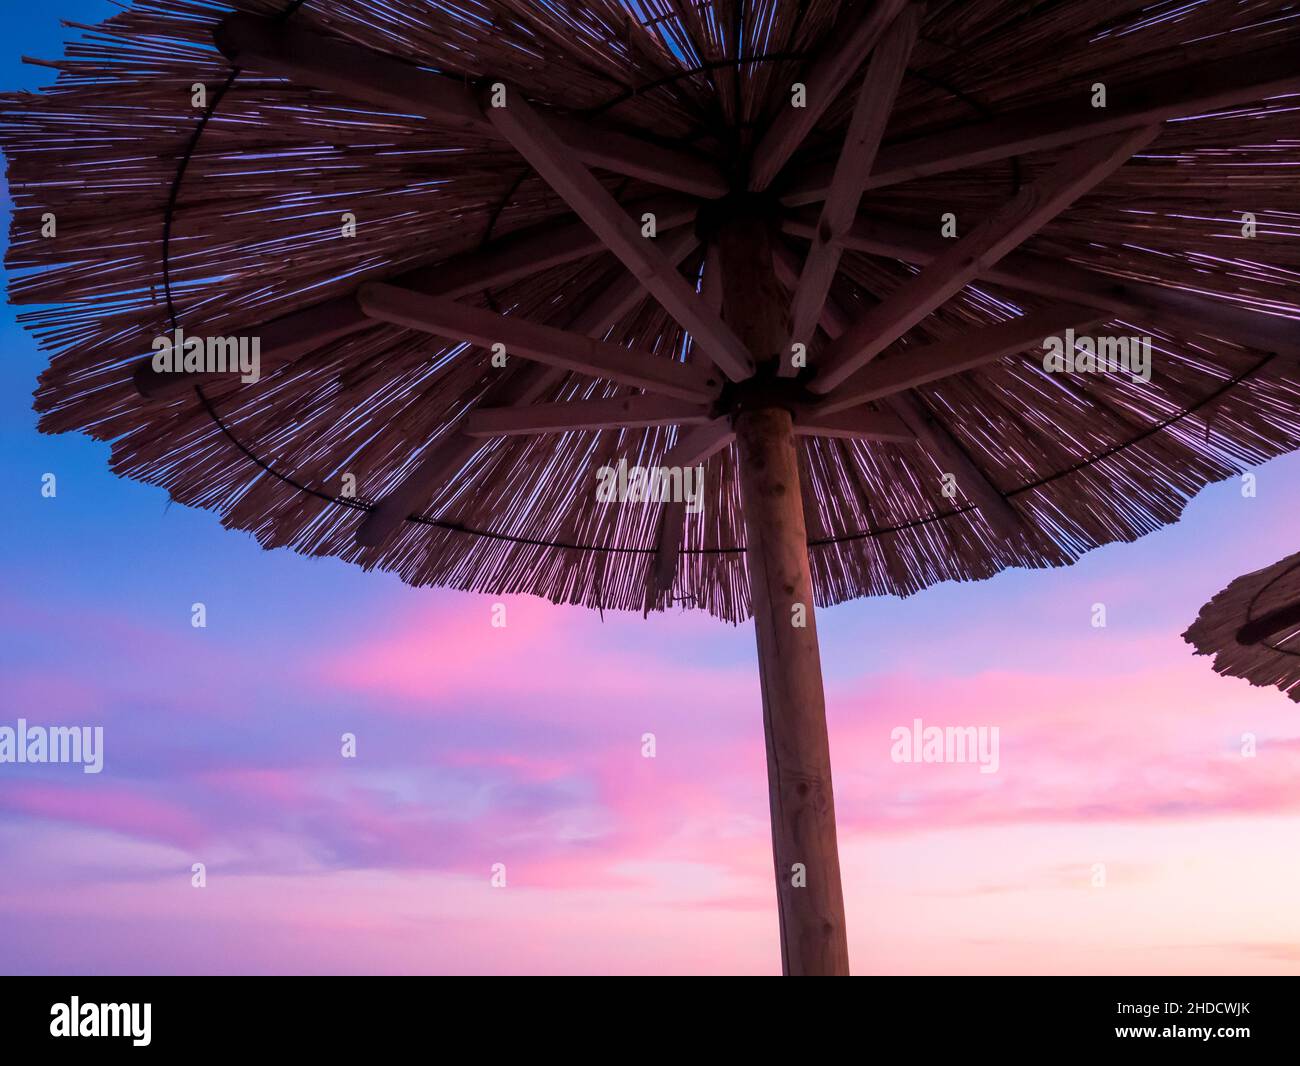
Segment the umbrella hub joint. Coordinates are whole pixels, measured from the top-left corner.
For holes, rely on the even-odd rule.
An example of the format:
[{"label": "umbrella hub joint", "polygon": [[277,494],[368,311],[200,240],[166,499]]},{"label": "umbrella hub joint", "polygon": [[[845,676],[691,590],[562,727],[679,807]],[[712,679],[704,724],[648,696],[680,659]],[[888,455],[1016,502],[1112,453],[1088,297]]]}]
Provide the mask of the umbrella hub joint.
[{"label": "umbrella hub joint", "polygon": [[763,365],[757,374],[738,382],[727,382],[715,401],[713,413],[715,417],[727,417],[734,421],[737,416],[747,411],[771,408],[785,408],[796,418],[800,410],[814,405],[820,399],[808,390],[806,377],[787,378],[779,377],[771,366]]},{"label": "umbrella hub joint", "polygon": [[720,198],[702,204],[696,218],[696,235],[706,243],[716,243],[725,237],[727,231],[745,227],[762,226],[774,233],[778,227],[781,214],[780,200],[768,192],[752,192],[740,190],[732,192]]}]

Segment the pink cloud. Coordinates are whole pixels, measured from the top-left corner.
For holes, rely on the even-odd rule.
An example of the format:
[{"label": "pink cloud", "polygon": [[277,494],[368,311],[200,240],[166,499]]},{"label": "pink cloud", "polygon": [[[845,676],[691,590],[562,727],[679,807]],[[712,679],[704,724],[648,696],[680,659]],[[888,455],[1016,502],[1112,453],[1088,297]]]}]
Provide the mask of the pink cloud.
[{"label": "pink cloud", "polygon": [[0,808],[10,813],[35,818],[65,822],[178,844],[195,844],[206,836],[203,822],[182,806],[137,787],[96,782],[85,786],[70,786],[10,781],[0,792]]}]

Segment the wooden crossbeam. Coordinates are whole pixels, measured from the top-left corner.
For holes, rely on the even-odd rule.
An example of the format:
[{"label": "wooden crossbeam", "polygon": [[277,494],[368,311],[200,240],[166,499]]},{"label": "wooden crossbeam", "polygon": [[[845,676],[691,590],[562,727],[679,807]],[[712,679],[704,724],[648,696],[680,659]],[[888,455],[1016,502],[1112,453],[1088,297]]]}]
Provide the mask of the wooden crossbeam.
[{"label": "wooden crossbeam", "polygon": [[[401,287],[426,294],[457,298],[516,281],[555,266],[571,262],[603,250],[603,245],[584,222],[572,216],[527,227],[496,240],[475,251],[455,255],[432,264],[408,269],[386,280]],[[352,292],[241,330],[240,335],[259,338],[263,376],[273,368],[375,324],[363,311]],[[626,209],[634,219],[649,211],[657,216],[661,238],[695,219],[699,202],[676,194],[663,194],[626,205]],[[137,390],[148,399],[165,401],[190,388],[206,375],[156,372],[149,356],[137,362],[133,375]],[[630,283],[640,289],[634,278]]]},{"label": "wooden crossbeam", "polygon": [[[865,187],[872,189],[1033,152],[1066,147],[1084,140],[1142,126],[1214,112],[1300,91],[1300,70],[1293,41],[1251,55],[1248,62],[1224,63],[1198,70],[1193,78],[1183,68],[1144,79],[1107,85],[1107,107],[1093,108],[1088,85],[1078,85],[1071,99],[1046,103],[884,148]],[[810,168],[781,198],[788,207],[822,200],[830,188],[834,164],[827,162]]]},{"label": "wooden crossbeam", "polygon": [[[473,91],[455,80],[376,51],[316,33],[292,24],[245,14],[234,14],[221,21],[213,32],[218,47],[234,66],[279,74],[298,83],[327,90],[392,111],[422,116],[447,127],[481,136],[495,137],[494,125],[487,120]],[[626,133],[557,115],[543,120],[553,135],[576,157],[586,163],[698,196],[715,199],[728,193],[728,185],[714,164],[682,149],[666,147]]]},{"label": "wooden crossbeam", "polygon": [[[804,262],[791,305],[790,343],[798,342],[810,347],[831,282],[836,275],[843,247],[841,238],[854,222],[857,209],[920,26],[923,10],[915,5],[904,10],[892,23],[872,56],[856,101],[810,250]],[[779,361],[780,376],[792,376],[795,370],[791,359]]]},{"label": "wooden crossbeam", "polygon": [[743,343],[718,315],[710,311],[695,291],[623,211],[612,196],[572,154],[516,89],[506,88],[506,106],[485,109],[491,122],[627,267],[666,310],[694,339],[699,348],[729,377],[738,381],[754,373],[753,361]]},{"label": "wooden crossbeam", "polygon": [[[1175,325],[1189,333],[1210,336],[1300,359],[1300,334],[1292,320],[1216,299],[1150,283],[1128,280],[1030,252],[1016,251],[979,273],[984,280],[1026,292],[1109,311],[1115,317],[1156,319],[1159,323]],[[921,265],[932,262],[951,245],[940,237],[875,218],[859,218],[843,240],[847,248]],[[786,218],[781,227],[789,235],[810,239],[815,231],[815,218],[801,211]]]},{"label": "wooden crossbeam", "polygon": [[[936,419],[909,392],[892,395],[884,401],[885,408],[900,418],[942,470],[954,474],[962,491],[977,507],[992,529],[1007,542],[1015,544],[1023,543],[1029,536],[1028,526],[1013,505],[981,470],[941,423]],[[840,337],[851,324],[851,317],[832,296],[826,302],[821,322],[822,328],[832,340]]]},{"label": "wooden crossbeam", "polygon": [[1111,173],[1156,136],[1156,127],[1107,136],[1080,146],[936,258],[928,266],[864,315],[820,355],[817,376],[810,383],[810,390],[824,394],[834,389],[909,329]]},{"label": "wooden crossbeam", "polygon": [[676,424],[705,424],[711,417],[709,406],[662,396],[634,395],[621,397],[522,406],[480,407],[468,415],[464,423],[464,432],[472,437],[503,436],[631,428]]},{"label": "wooden crossbeam", "polygon": [[770,185],[861,65],[880,37],[906,4],[907,0],[878,0],[865,16],[851,6],[845,21],[837,25],[827,34],[826,41],[808,62],[801,78],[806,90],[806,107],[796,107],[789,103],[780,111],[763,136],[753,155],[749,185],[750,191],[762,191]]},{"label": "wooden crossbeam", "polygon": [[639,352],[560,329],[468,306],[446,298],[427,295],[384,284],[367,284],[360,289],[357,297],[364,311],[373,318],[488,348],[495,344],[504,344],[507,356],[516,356],[637,387],[660,394],[704,403],[711,402],[721,385],[708,368],[676,362],[650,353]]},{"label": "wooden crossbeam", "polygon": [[845,410],[973,369],[1040,345],[1049,336],[1071,328],[1078,330],[1106,321],[1109,316],[1095,309],[1071,305],[1058,305],[1029,313],[1016,319],[972,330],[932,344],[909,349],[871,363],[830,393],[815,408],[815,415],[825,415]]},{"label": "wooden crossbeam", "polygon": [[[482,438],[469,436],[463,430],[467,412],[448,428],[444,437],[367,515],[358,529],[357,542],[364,546],[378,546],[388,540],[407,517],[420,511],[443,485],[463,467],[483,444]],[[644,292],[625,275],[601,289],[576,315],[562,310],[568,330],[600,338],[644,298]],[[567,372],[562,368],[536,363],[529,363],[516,369],[504,368],[505,377],[486,391],[481,402],[500,405],[520,405],[531,404],[554,389]],[[692,239],[681,239],[670,244],[669,253],[676,263],[691,253],[697,242]]]},{"label": "wooden crossbeam", "polygon": [[800,410],[795,415],[794,430],[796,435],[902,443],[916,443],[917,435],[895,414],[888,411],[877,411],[858,408],[831,413],[815,409]]}]

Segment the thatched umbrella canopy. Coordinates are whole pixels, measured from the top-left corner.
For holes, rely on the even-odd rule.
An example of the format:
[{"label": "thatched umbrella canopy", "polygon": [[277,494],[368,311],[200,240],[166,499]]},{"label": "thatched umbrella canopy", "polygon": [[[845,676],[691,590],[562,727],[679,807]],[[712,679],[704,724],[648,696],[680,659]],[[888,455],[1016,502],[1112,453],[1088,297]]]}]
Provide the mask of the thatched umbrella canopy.
[{"label": "thatched umbrella canopy", "polygon": [[[1300,445],[1296,179],[1300,29],[1287,3],[1259,0],[1152,8],[1148,1],[1074,2],[759,0],[236,0],[140,0],[71,47],[53,89],[4,97],[1,132],[14,199],[11,300],[47,306],[24,317],[53,357],[36,393],[43,431],[80,431],[113,443],[112,466],[275,546],[394,571],[410,582],[630,611],[692,605],[734,623],[755,616],[761,667],[784,968],[792,974],[848,971],[814,606],[991,576],[1006,566],[1049,567],[1169,524],[1203,485]],[[1150,339],[1154,377],[1043,362],[1127,337]],[[651,504],[599,498],[609,470],[668,469]],[[703,507],[689,503],[683,471],[704,467]],[[257,372],[218,373],[241,341]]]},{"label": "thatched umbrella canopy", "polygon": [[1262,569],[1236,578],[1202,607],[1195,621],[1182,636],[1201,654],[1214,656],[1213,669],[1220,674],[1247,679],[1253,686],[1275,686],[1300,703],[1300,552]]}]

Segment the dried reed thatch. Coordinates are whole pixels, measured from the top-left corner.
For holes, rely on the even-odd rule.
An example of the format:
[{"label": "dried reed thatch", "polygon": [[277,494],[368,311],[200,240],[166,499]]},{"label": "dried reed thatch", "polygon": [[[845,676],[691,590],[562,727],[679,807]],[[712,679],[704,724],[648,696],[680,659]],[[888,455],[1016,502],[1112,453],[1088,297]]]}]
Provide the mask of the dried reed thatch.
[{"label": "dried reed thatch", "polygon": [[1238,577],[1203,606],[1194,622],[1182,636],[1195,647],[1197,654],[1214,655],[1213,669],[1220,674],[1247,679],[1253,686],[1277,686],[1293,700],[1300,703],[1300,552],[1260,570]]},{"label": "dried reed thatch", "polygon": [[[656,463],[686,430],[663,425],[463,440],[461,416],[500,395],[503,373],[484,350],[358,315],[358,283],[396,277],[518,319],[566,326],[626,275],[616,259],[594,243],[572,252],[574,214],[526,160],[492,131],[380,106],[248,63],[235,67],[213,44],[214,27],[232,8],[433,70],[450,87],[507,82],[550,118],[633,134],[654,151],[699,159],[723,179],[790,103],[791,87],[869,6],[828,0],[553,0],[306,0],[139,0],[68,47],[52,89],[3,96],[0,129],[13,199],[10,297],[52,358],[35,395],[43,432],[81,431],[112,444],[112,468],[254,534],[260,543],[396,571],[406,581],[624,610],[686,603],[735,622],[750,613],[733,446],[707,459],[708,502],[686,525],[666,587],[652,575],[668,508],[593,506],[597,466]],[[1044,372],[1035,346],[865,402],[858,413],[922,424],[921,443],[853,433],[801,437],[807,527],[817,603],[881,594],[908,595],[938,581],[983,579],[1008,566],[1061,566],[1097,545],[1136,538],[1174,520],[1201,487],[1299,445],[1300,187],[1300,98],[1275,91],[1219,106],[1211,90],[1300,41],[1294,6],[1274,0],[1180,4],[938,0],[929,4],[886,127],[878,164],[846,243],[828,304],[850,320],[882,302],[952,243],[940,237],[940,214],[953,212],[964,235],[1073,150],[1060,137],[909,173],[906,164],[1035,123],[1097,120],[1079,104],[1100,81],[1117,115],[1149,85],[1208,102],[1162,125],[1154,141],[896,339],[872,367],[907,378],[907,359],[925,346],[1069,303],[1101,316],[1093,331],[1152,336],[1155,378]],[[153,339],[177,326],[194,335],[263,334],[264,377],[256,386],[221,377],[147,403],[132,378]],[[853,73],[775,183],[795,277],[818,220],[817,181],[839,152],[862,73]],[[689,167],[656,182],[595,165],[601,185],[626,207],[651,202],[692,286],[708,271],[689,224],[711,184]],[[704,365],[696,343],[655,299],[638,291],[605,337],[649,355],[645,363]],[[371,546],[356,539],[367,512],[440,448],[459,463],[420,498],[398,532]],[[517,385],[534,402],[633,396],[628,385],[563,369]],[[344,323],[308,348],[277,359],[265,323],[311,308],[292,322]],[[454,272],[512,248],[524,269],[495,271],[485,286]],[[970,464],[955,498],[943,495],[954,454]],[[356,216],[356,237],[341,237],[342,214]],[[1245,211],[1257,218],[1257,236],[1241,236]],[[56,236],[41,236],[46,212],[57,218]]]}]

